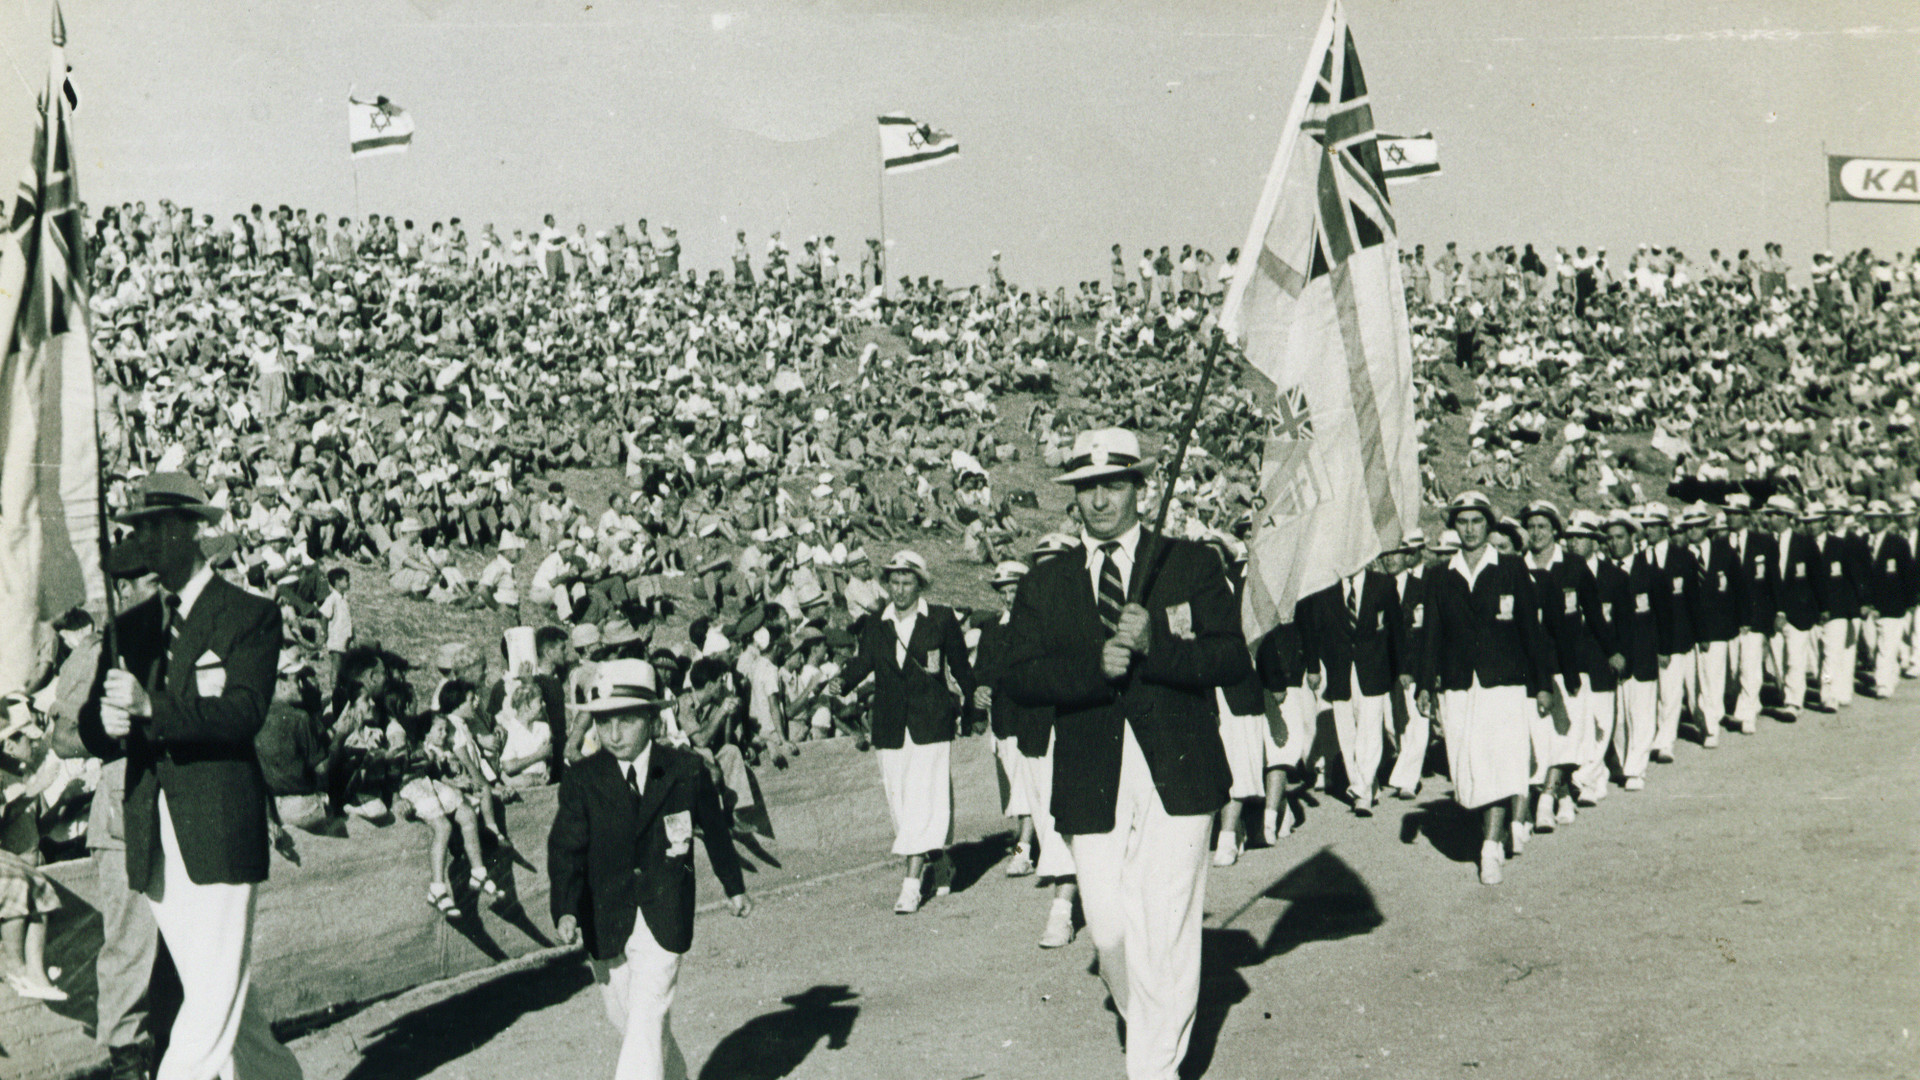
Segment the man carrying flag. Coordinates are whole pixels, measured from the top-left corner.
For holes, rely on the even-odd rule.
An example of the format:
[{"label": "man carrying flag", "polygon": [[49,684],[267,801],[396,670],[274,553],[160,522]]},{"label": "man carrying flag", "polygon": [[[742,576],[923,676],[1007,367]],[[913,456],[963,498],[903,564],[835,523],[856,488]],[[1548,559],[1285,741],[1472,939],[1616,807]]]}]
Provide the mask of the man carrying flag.
[{"label": "man carrying flag", "polygon": [[1246,636],[1252,642],[1292,615],[1297,601],[1359,571],[1417,525],[1420,499],[1411,379],[1411,352],[1394,217],[1388,200],[1365,81],[1341,2],[1332,0],[1319,29],[1245,248],[1250,270],[1234,279],[1221,324],[1241,336],[1249,366],[1259,377],[1269,418],[1243,611]]}]

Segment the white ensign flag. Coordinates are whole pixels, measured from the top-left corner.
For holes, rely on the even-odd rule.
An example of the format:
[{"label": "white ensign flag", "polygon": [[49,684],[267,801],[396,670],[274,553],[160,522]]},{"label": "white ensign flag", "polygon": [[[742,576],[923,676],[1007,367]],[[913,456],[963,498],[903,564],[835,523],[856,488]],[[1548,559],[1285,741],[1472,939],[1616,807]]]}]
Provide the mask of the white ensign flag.
[{"label": "white ensign flag", "polygon": [[1243,626],[1250,642],[1292,617],[1297,600],[1359,570],[1383,551],[1395,549],[1418,520],[1420,501],[1408,322],[1399,270],[1396,226],[1386,189],[1365,83],[1341,3],[1332,0],[1309,52],[1306,69],[1244,249],[1246,253],[1222,314],[1222,325],[1239,337],[1260,388],[1267,426],[1243,607]]},{"label": "white ensign flag", "polygon": [[960,147],[956,137],[917,122],[902,114],[889,114],[878,117],[883,170],[888,173],[902,172],[925,168],[957,159]]},{"label": "white ensign flag", "polygon": [[408,113],[382,96],[370,102],[349,98],[348,113],[351,154],[355,158],[385,154],[402,153],[409,148],[414,129],[414,121]]}]

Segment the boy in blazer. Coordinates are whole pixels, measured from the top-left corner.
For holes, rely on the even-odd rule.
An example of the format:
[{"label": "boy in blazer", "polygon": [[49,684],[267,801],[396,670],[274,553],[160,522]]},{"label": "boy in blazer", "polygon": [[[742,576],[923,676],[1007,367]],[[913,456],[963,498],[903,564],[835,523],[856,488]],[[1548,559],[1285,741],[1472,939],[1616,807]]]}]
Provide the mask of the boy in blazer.
[{"label": "boy in blazer", "polygon": [[1815,586],[1815,572],[1822,568],[1820,548],[1810,534],[1792,527],[1799,515],[1799,506],[1791,496],[1775,493],[1765,504],[1765,517],[1776,555],[1771,579],[1774,608],[1773,636],[1769,646],[1772,665],[1783,695],[1782,710],[1791,720],[1805,704],[1806,683],[1813,650],[1812,637],[1822,618]]},{"label": "boy in blazer", "polygon": [[1053,814],[1073,853],[1089,935],[1124,1029],[1130,1080],[1173,1080],[1186,1051],[1197,1008],[1206,869],[1212,816],[1227,800],[1231,775],[1219,731],[1215,689],[1244,680],[1252,668],[1233,595],[1219,556],[1203,543],[1155,539],[1142,528],[1138,500],[1148,467],[1132,431],[1107,429],[1081,433],[1059,481],[1071,485],[1083,532],[1081,556],[1064,555],[1036,567],[1022,580],[1009,624],[1005,689],[1019,700],[1056,709]]},{"label": "boy in blazer", "polygon": [[661,702],[652,665],[638,659],[617,659],[599,664],[582,707],[592,718],[600,749],[566,770],[548,843],[551,912],[559,940],[565,944],[584,942],[611,1021],[624,1035],[615,1080],[657,1080],[686,1077],[686,1066],[671,1029],[670,1016],[681,957],[691,947],[695,906],[694,865],[691,844],[696,826],[735,917],[751,912],[727,819],[704,763],[695,753],[654,742]]},{"label": "boy in blazer", "polygon": [[[892,851],[907,858],[906,874],[893,911],[912,915],[920,906],[928,856],[939,856],[952,840],[952,800],[950,753],[962,701],[970,704],[977,688],[962,630],[951,607],[927,604],[922,595],[931,582],[926,560],[913,551],[900,551],[881,570],[891,603],[861,628],[857,652],[837,679],[836,693],[856,687],[870,674],[874,680],[869,727],[896,836]],[[935,894],[945,894],[951,873],[951,862],[942,859]],[[949,672],[962,691],[957,703],[945,680]]]},{"label": "boy in blazer", "polygon": [[1751,497],[1740,491],[1727,495],[1726,510],[1730,527],[1726,540],[1735,553],[1737,594],[1740,598],[1739,631],[1729,647],[1729,680],[1734,683],[1734,701],[1731,715],[1739,731],[1747,735],[1756,734],[1767,636],[1774,631],[1773,569],[1778,560],[1777,537],[1751,526],[1752,512]]},{"label": "boy in blazer", "polygon": [[1306,651],[1307,683],[1331,706],[1354,814],[1371,818],[1389,713],[1388,694],[1398,689],[1401,679],[1412,682],[1398,591],[1391,576],[1374,568],[1367,568],[1303,599],[1302,641]]},{"label": "boy in blazer", "polygon": [[115,519],[132,526],[131,548],[158,580],[158,591],[117,619],[118,666],[106,672],[98,699],[82,712],[79,731],[90,752],[106,760],[126,757],[124,832],[127,886],[144,895],[181,980],[182,1000],[156,1075],[163,1080],[195,1080],[216,1076],[299,1078],[301,1065],[275,1038],[248,988],[255,887],[268,876],[268,797],[254,745],[273,696],[282,639],[279,607],[216,576],[201,551],[199,530],[224,516],[193,478],[177,472],[148,476],[132,508]]}]

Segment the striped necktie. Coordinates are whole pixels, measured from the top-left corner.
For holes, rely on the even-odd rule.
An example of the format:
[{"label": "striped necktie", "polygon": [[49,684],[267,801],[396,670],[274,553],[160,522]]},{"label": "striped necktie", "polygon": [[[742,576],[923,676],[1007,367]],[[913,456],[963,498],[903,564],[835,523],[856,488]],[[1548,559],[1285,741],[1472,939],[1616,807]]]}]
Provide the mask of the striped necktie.
[{"label": "striped necktie", "polygon": [[1110,635],[1116,631],[1121,611],[1126,601],[1125,585],[1121,579],[1116,559],[1122,545],[1117,541],[1109,541],[1099,545],[1103,560],[1099,581],[1097,604],[1100,618]]},{"label": "striped necktie", "polygon": [[179,638],[181,618],[179,610],[181,603],[180,597],[174,593],[168,592],[163,594],[163,649],[155,664],[153,684],[154,689],[162,689],[166,687],[172,652]]}]

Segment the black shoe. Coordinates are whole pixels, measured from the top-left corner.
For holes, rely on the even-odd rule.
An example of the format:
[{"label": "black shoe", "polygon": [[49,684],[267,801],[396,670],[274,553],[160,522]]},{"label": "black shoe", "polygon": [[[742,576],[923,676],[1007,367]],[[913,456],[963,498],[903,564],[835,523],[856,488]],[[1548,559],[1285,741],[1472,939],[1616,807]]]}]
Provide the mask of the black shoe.
[{"label": "black shoe", "polygon": [[108,1080],[151,1080],[151,1046],[142,1043],[129,1046],[109,1046]]}]

